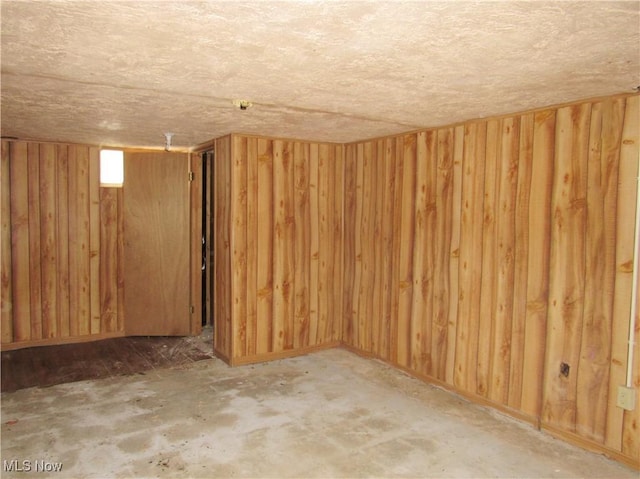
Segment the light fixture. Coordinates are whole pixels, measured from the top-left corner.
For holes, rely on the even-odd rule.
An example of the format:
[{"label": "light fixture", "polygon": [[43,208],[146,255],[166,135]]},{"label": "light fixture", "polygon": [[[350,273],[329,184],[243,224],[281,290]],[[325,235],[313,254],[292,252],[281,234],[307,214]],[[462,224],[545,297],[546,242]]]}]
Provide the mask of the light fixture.
[{"label": "light fixture", "polygon": [[241,110],[246,110],[252,106],[251,102],[247,100],[243,100],[237,99],[232,101],[233,105],[237,107]]},{"label": "light fixture", "polygon": [[116,150],[102,149],[100,152],[100,187],[122,187],[124,179],[124,166],[123,162],[124,154],[122,150]]},{"label": "light fixture", "polygon": [[166,139],[165,146],[165,151],[170,151],[172,138],[174,134],[175,133],[164,133]]}]

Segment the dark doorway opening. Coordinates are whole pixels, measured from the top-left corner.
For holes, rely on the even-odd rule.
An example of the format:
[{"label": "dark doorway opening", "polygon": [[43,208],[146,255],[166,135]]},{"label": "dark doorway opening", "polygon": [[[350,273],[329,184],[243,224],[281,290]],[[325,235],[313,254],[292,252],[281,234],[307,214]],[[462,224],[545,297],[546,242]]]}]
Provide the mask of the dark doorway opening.
[{"label": "dark doorway opening", "polygon": [[214,201],[213,188],[213,167],[214,153],[213,149],[202,152],[202,253],[202,321],[202,326],[213,326],[214,321],[212,303],[212,294],[214,277],[213,264],[214,239],[213,224]]}]

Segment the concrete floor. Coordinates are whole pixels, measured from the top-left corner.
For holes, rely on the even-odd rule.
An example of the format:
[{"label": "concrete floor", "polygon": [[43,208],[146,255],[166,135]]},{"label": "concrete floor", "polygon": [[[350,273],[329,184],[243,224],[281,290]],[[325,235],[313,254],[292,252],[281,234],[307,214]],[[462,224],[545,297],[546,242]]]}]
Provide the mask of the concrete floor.
[{"label": "concrete floor", "polygon": [[[364,359],[340,348],[305,356],[257,365],[230,368],[218,359],[205,360],[180,368],[155,370],[143,375],[88,381],[2,394],[2,477],[108,478],[113,477],[243,477],[250,478],[313,477],[399,477],[638,478],[638,472],[605,458],[564,443],[519,422],[470,403],[450,393],[428,385],[375,360]],[[50,470],[62,462],[62,472],[29,474],[15,471],[17,466],[43,469],[43,465]],[[6,472],[13,459],[14,472]]]}]

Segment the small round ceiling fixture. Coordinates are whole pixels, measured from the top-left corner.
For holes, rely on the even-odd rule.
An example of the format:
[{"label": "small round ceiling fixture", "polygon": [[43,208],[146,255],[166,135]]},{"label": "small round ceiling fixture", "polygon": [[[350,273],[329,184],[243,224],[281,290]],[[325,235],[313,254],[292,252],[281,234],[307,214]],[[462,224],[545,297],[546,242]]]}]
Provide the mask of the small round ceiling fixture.
[{"label": "small round ceiling fixture", "polygon": [[252,106],[251,102],[247,100],[235,99],[232,103],[241,110],[246,110]]}]

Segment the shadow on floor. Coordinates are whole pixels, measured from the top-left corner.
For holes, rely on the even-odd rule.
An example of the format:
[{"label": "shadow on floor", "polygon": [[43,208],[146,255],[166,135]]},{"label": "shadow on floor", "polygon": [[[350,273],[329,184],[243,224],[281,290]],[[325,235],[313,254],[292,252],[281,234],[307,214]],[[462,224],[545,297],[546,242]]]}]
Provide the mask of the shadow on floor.
[{"label": "shadow on floor", "polygon": [[84,343],[28,348],[1,352],[1,392],[11,392],[30,387],[45,387],[77,381],[138,374],[155,369],[179,366],[214,357],[212,347],[212,341],[206,341],[207,333],[197,337],[129,337],[109,339]]}]

